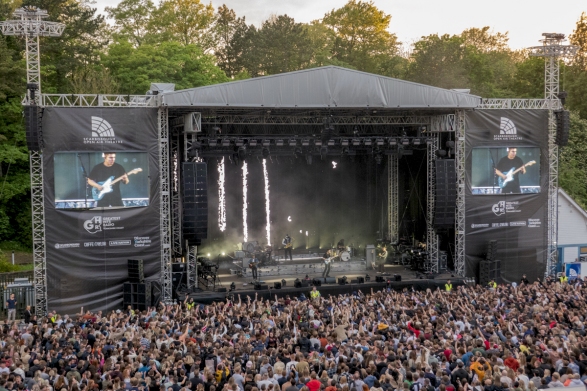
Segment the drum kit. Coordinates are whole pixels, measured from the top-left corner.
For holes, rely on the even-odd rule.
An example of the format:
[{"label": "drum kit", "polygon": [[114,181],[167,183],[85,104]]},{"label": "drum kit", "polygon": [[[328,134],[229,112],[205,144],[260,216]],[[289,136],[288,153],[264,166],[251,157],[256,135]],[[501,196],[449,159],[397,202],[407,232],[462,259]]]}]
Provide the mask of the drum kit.
[{"label": "drum kit", "polygon": [[332,248],[331,250],[331,254],[337,254],[336,256],[340,261],[347,262],[351,260],[351,258],[352,250],[350,246],[345,246],[347,247],[337,248]]}]

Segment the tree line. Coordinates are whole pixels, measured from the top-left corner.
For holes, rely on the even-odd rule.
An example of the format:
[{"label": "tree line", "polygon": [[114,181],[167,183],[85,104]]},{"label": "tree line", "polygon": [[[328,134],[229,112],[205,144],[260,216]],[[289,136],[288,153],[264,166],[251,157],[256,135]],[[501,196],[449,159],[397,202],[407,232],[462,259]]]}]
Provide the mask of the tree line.
[{"label": "tree line", "polygon": [[[488,98],[544,98],[544,59],[530,56],[527,50],[512,50],[508,45],[508,33],[493,32],[489,27],[470,27],[458,35],[436,34],[422,37],[411,45],[399,41],[393,31],[392,17],[376,7],[372,1],[350,0],[343,6],[326,13],[321,19],[301,24],[288,15],[273,15],[259,26],[252,25],[225,5],[216,8],[199,0],[123,0],[100,15],[87,0],[7,0],[0,3],[0,20],[9,20],[17,7],[32,5],[48,11],[48,20],[63,23],[67,26],[60,38],[41,38],[42,89],[44,93],[77,93],[144,94],[153,82],[170,82],[183,89],[328,65],[334,65],[444,88],[469,88],[473,94]],[[26,82],[23,40],[13,37],[0,36],[0,242],[11,242],[16,246],[31,247],[29,170],[21,102]],[[566,108],[572,111],[570,144],[562,150],[560,158],[560,185],[583,206],[587,206],[587,141],[587,13],[578,16],[569,42],[580,47],[576,58],[561,63],[561,89],[568,92]]]}]

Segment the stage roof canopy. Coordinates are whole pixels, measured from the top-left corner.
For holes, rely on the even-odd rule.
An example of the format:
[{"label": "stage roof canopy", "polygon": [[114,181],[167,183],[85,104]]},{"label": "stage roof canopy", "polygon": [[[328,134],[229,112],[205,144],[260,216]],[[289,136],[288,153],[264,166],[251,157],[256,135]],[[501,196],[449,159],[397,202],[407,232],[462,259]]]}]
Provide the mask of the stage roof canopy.
[{"label": "stage roof canopy", "polygon": [[425,109],[474,108],[479,105],[481,98],[470,94],[420,84],[334,66],[324,67],[219,84],[166,93],[162,94],[163,104],[170,107],[265,108],[297,109],[302,108],[361,108],[402,109]]}]

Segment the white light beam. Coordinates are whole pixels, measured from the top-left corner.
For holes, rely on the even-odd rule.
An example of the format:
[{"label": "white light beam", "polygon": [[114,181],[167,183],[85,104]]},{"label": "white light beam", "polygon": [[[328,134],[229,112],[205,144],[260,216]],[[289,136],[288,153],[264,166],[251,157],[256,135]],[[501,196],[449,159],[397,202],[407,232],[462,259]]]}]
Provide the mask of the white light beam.
[{"label": "white light beam", "polygon": [[267,159],[263,159],[263,169],[265,185],[265,193],[266,215],[266,233],[267,245],[270,247],[271,243],[270,236],[271,238],[270,213],[270,201],[269,182],[267,166]]},{"label": "white light beam", "polygon": [[219,202],[218,209],[218,223],[220,231],[223,232],[226,230],[226,209],[225,186],[225,160],[224,156],[218,165],[219,178],[218,181]]},{"label": "white light beam", "polygon": [[242,168],[243,174],[243,209],[242,207],[243,213],[243,241],[246,242],[248,241],[248,235],[247,214],[247,203],[248,205],[247,196],[247,188],[248,188],[247,184],[248,166],[245,161]]}]

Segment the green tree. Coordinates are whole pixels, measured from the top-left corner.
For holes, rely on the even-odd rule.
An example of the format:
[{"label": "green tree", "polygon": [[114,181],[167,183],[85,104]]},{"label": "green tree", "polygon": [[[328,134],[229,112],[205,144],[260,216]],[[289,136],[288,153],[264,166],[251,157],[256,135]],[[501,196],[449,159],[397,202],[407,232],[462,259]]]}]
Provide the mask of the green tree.
[{"label": "green tree", "polygon": [[244,34],[248,29],[244,17],[237,17],[233,9],[229,9],[226,5],[222,5],[218,10],[216,14],[215,23],[213,27],[213,34],[216,47],[215,52],[219,67],[225,72],[228,77],[234,78],[238,73],[243,71],[242,66],[238,65],[239,59],[239,55],[243,55],[243,51],[237,51],[233,45],[237,43],[237,38],[240,34]]},{"label": "green tree", "polygon": [[515,63],[516,72],[511,84],[511,88],[515,97],[519,98],[534,99],[543,99],[545,94],[544,79],[545,66],[543,57],[534,57],[528,56],[528,52],[524,51],[522,54],[523,58]]},{"label": "green tree", "polygon": [[151,23],[151,16],[155,9],[154,3],[150,0],[123,0],[115,7],[106,7],[105,10],[110,18],[114,20],[115,33],[128,39],[137,46],[141,45],[145,40],[150,31],[149,27]]},{"label": "green tree", "polygon": [[579,47],[578,51],[568,67],[564,67],[562,71],[562,76],[563,84],[562,88],[568,92],[567,107],[578,112],[581,118],[587,119],[587,13],[583,12],[575,27],[575,29],[570,37],[570,43]]},{"label": "green tree", "polygon": [[559,157],[559,185],[584,208],[587,208],[587,156],[584,152],[587,147],[587,120],[583,119],[575,112],[571,112],[570,132],[568,145],[562,148]]},{"label": "green tree", "polygon": [[135,48],[129,41],[120,41],[110,46],[108,52],[102,59],[103,63],[108,69],[113,78],[117,81],[120,93],[129,94],[144,94],[149,88],[151,82],[168,82],[176,84],[176,89],[184,89],[228,81],[224,72],[215,65],[215,58],[211,55],[204,54],[198,46],[192,45],[184,45],[177,42],[165,42],[155,45],[145,44]]},{"label": "green tree", "polygon": [[198,45],[206,52],[212,51],[215,46],[213,38],[212,29],[215,18],[214,9],[211,3],[207,5],[203,4],[200,0],[164,0],[154,12],[150,20],[150,29],[158,33],[156,42],[174,41],[186,45]]},{"label": "green tree", "polygon": [[587,70],[587,13],[583,12],[580,17],[576,24],[575,30],[573,32],[569,37],[570,43],[579,47],[579,49],[574,58],[572,64],[583,70]]},{"label": "green tree", "polygon": [[385,59],[397,53],[397,37],[388,31],[391,16],[386,14],[375,6],[372,1],[366,2],[358,0],[351,0],[341,8],[332,10],[324,16],[322,23],[334,32],[335,38],[332,48],[333,57],[360,70],[373,73],[381,73],[382,69],[381,64]]}]

